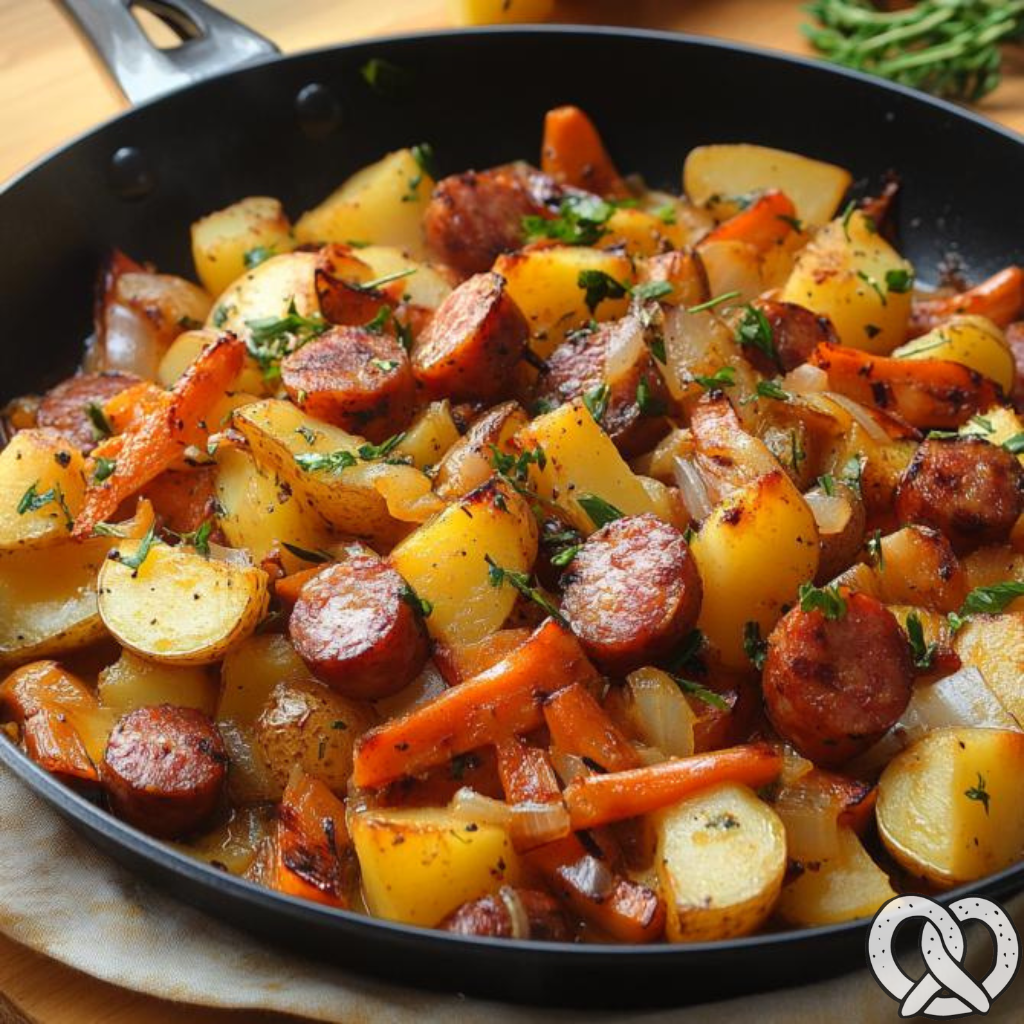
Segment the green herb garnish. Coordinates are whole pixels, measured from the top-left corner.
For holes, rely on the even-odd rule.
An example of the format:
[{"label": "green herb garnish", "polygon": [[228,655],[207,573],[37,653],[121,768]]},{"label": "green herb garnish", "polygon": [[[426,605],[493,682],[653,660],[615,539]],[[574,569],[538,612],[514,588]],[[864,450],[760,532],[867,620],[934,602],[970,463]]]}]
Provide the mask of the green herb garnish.
[{"label": "green herb garnish", "polygon": [[820,589],[810,583],[803,583],[798,590],[799,605],[803,612],[820,611],[827,619],[836,620],[842,618],[846,611],[847,605],[837,586],[833,584]]},{"label": "green herb garnish", "polygon": [[596,528],[600,528],[609,523],[624,517],[624,513],[599,496],[591,494],[580,494],[576,499],[578,503],[584,510]]},{"label": "green herb garnish", "polygon": [[489,554],[485,554],[485,561],[489,567],[488,576],[491,587],[500,588],[504,583],[508,583],[522,595],[536,604],[550,616],[562,625],[566,627],[567,621],[561,613],[541,591],[532,583],[531,578],[528,574],[506,569],[498,565]]}]

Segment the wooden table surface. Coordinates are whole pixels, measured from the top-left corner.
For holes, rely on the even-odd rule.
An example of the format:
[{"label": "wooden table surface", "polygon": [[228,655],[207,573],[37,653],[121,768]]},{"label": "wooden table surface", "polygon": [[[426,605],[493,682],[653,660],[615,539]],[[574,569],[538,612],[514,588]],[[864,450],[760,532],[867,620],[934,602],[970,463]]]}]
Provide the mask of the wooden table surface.
[{"label": "wooden table surface", "polygon": [[[0,0],[0,152],[0,181],[69,138],[124,109],[126,102],[54,0]],[[243,1014],[188,1008],[131,993],[94,980],[0,937],[0,1023],[33,1021],[39,1024],[126,1024],[145,1020],[149,1024],[226,1024],[242,1021],[261,1024],[287,1019],[275,1014]],[[804,16],[797,0],[559,0],[558,20],[666,28],[732,39],[782,50],[807,52],[798,28]],[[449,24],[445,3],[433,0],[220,0],[219,6],[274,40],[286,52],[409,29],[443,27]],[[1024,133],[1024,60],[1018,52],[1008,67],[1005,83],[980,107],[984,113]]]}]

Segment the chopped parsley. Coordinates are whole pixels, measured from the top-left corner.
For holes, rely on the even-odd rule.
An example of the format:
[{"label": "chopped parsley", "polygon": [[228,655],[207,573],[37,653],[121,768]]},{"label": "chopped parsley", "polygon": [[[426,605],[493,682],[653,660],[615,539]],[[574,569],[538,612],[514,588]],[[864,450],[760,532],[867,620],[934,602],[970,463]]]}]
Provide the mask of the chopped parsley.
[{"label": "chopped parsley", "polygon": [[642,377],[636,387],[636,402],[641,415],[651,417],[663,416],[667,410],[667,404],[664,399],[653,394],[647,377]]},{"label": "chopped parsley", "polygon": [[276,254],[273,246],[266,246],[260,245],[246,251],[243,256],[243,263],[246,270],[252,270]]},{"label": "chopped parsley", "polygon": [[378,445],[367,443],[359,446],[355,455],[349,450],[338,450],[327,453],[304,452],[294,456],[295,461],[306,471],[321,471],[337,473],[357,465],[359,460],[366,461],[375,461],[387,458],[406,436],[404,432],[392,436]]},{"label": "chopped parsley", "polygon": [[371,333],[378,334],[383,333],[392,317],[392,312],[389,306],[385,305],[381,305],[373,319],[368,322],[364,325],[364,329]]},{"label": "chopped parsley", "polygon": [[912,288],[914,283],[914,276],[912,271],[902,268],[887,270],[885,277],[886,286],[889,292],[897,294],[901,294],[909,292]]},{"label": "chopped parsley", "polygon": [[318,311],[307,317],[298,312],[294,298],[289,303],[286,315],[280,318],[268,317],[245,321],[250,333],[246,343],[249,353],[259,365],[265,377],[272,378],[279,374],[278,365],[282,359],[329,329],[330,325]]},{"label": "chopped parsley", "polygon": [[404,601],[424,618],[429,617],[433,610],[432,602],[419,596],[415,591],[408,583],[405,582],[399,596]]},{"label": "chopped parsley", "polygon": [[598,385],[583,394],[582,401],[596,423],[601,422],[607,410],[610,394],[610,387],[605,381]]},{"label": "chopped parsley", "polygon": [[85,407],[85,413],[90,422],[95,440],[102,440],[109,437],[113,434],[113,429],[101,405],[96,402],[90,402]]},{"label": "chopped parsley", "polygon": [[759,623],[751,620],[744,623],[743,638],[744,652],[757,670],[763,669],[767,654],[767,641],[762,637]]},{"label": "chopped parsley", "polygon": [[926,645],[922,623],[916,612],[911,612],[907,615],[905,625],[915,666],[921,669],[927,669],[931,667],[933,659],[938,647],[935,641]]},{"label": "chopped parsley", "polygon": [[842,466],[841,481],[852,489],[858,497],[862,497],[863,472],[865,459],[862,455],[854,455]]},{"label": "chopped parsley", "polygon": [[96,458],[93,476],[93,480],[98,483],[102,482],[111,476],[116,471],[116,461],[111,459],[100,456]]},{"label": "chopped parsley", "polygon": [[1017,433],[1006,440],[1002,443],[1002,447],[1012,454],[1017,455],[1024,453],[1024,433]]},{"label": "chopped parsley", "polygon": [[538,445],[534,449],[521,452],[516,456],[500,451],[494,444],[490,445],[492,453],[491,461],[499,476],[514,484],[523,484],[528,480],[529,472],[529,466],[533,464],[543,471],[547,463],[547,457],[542,447]]},{"label": "chopped parsley", "polygon": [[887,298],[885,293],[875,278],[863,271],[857,270],[857,277],[874,290],[883,306],[887,306]]},{"label": "chopped parsley", "polygon": [[884,554],[882,549],[881,536],[881,530],[877,529],[865,540],[865,547],[868,554],[874,562],[879,570],[884,572]]},{"label": "chopped parsley", "polygon": [[1024,595],[1024,583],[1013,581],[1006,581],[992,585],[976,587],[967,596],[959,612],[952,612],[947,616],[950,627],[955,634],[962,627],[970,616],[978,614],[1000,614],[1015,600]]},{"label": "chopped parsley", "polygon": [[674,675],[669,675],[684,694],[695,697],[707,704],[720,710],[729,711],[729,704],[720,695],[699,683]]},{"label": "chopped parsley", "polygon": [[744,307],[744,313],[737,325],[735,334],[736,340],[741,346],[750,346],[760,351],[775,365],[781,369],[781,364],[775,343],[773,330],[770,322],[762,311],[752,305],[748,304]]},{"label": "chopped parsley", "polygon": [[989,814],[989,808],[990,794],[986,788],[986,781],[982,774],[978,771],[978,783],[964,791],[964,795],[970,800],[982,803],[987,817]]},{"label": "chopped parsley", "polygon": [[825,474],[817,478],[817,484],[826,495],[830,497],[835,495],[834,477],[830,474]]},{"label": "chopped parsley", "polygon": [[327,551],[305,549],[299,546],[286,542],[282,542],[282,546],[289,552],[301,560],[314,564],[322,564],[328,562],[333,561],[333,557]]},{"label": "chopped parsley", "polygon": [[550,616],[565,627],[568,623],[559,610],[537,587],[532,584],[529,574],[506,569],[498,565],[489,554],[485,554],[485,561],[489,567],[488,577],[491,587],[499,588],[506,583],[510,585],[525,597],[535,603]]},{"label": "chopped parsley", "polygon": [[699,375],[694,375],[692,379],[703,388],[710,391],[728,388],[735,386],[735,368],[731,366],[726,366],[717,370],[714,374],[709,376]]},{"label": "chopped parsley", "polygon": [[600,528],[609,523],[623,518],[624,513],[599,496],[591,494],[580,494],[576,499],[578,503],[584,510],[596,528]]},{"label": "chopped parsley", "polygon": [[847,241],[852,241],[849,230],[850,223],[857,208],[857,204],[855,200],[850,200],[843,212],[841,222],[843,232]]},{"label": "chopped parsley", "polygon": [[970,418],[969,423],[977,428],[982,433],[988,435],[993,434],[996,429],[991,420],[976,413]]},{"label": "chopped parsley", "polygon": [[655,209],[651,212],[664,224],[668,226],[676,225],[677,220],[676,209],[673,203],[667,203],[662,206]]},{"label": "chopped parsley", "polygon": [[56,483],[47,490],[41,493],[38,492],[38,480],[28,487],[17,504],[17,515],[21,515],[38,511],[52,503],[63,513],[68,531],[73,527],[74,518],[71,514],[61,487]]},{"label": "chopped parsley", "polygon": [[770,380],[762,380],[757,383],[755,389],[755,394],[743,400],[743,404],[762,398],[786,402],[791,399],[791,395],[780,386],[776,381]]},{"label": "chopped parsley", "polygon": [[624,297],[628,291],[628,287],[603,271],[595,269],[586,269],[579,272],[577,280],[578,287],[584,290],[586,306],[592,314],[602,302],[609,299],[616,299]]},{"label": "chopped parsley", "polygon": [[673,285],[666,281],[648,281],[633,286],[630,291],[634,299],[643,302],[658,300],[667,296],[673,292]]},{"label": "chopped parsley", "polygon": [[550,239],[573,245],[591,246],[607,233],[606,224],[615,211],[614,205],[596,197],[571,195],[561,201],[558,214],[555,218],[533,215],[522,218],[522,227],[526,242]]},{"label": "chopped parsley", "polygon": [[367,61],[360,69],[360,75],[373,91],[384,97],[392,99],[402,98],[408,95],[416,77],[411,71],[384,58],[375,57]]},{"label": "chopped parsley", "polygon": [[565,548],[558,552],[550,558],[550,565],[561,568],[566,566],[572,562],[583,546],[579,544],[574,544]]},{"label": "chopped parsley", "polygon": [[687,308],[687,312],[692,313],[696,313],[709,310],[723,304],[731,301],[740,296],[740,291],[730,291],[711,298],[702,303]]},{"label": "chopped parsley", "polygon": [[848,605],[836,585],[832,584],[820,589],[809,583],[803,583],[799,589],[798,594],[800,609],[805,612],[820,611],[827,619],[838,620],[844,616]]},{"label": "chopped parsley", "polygon": [[140,542],[134,554],[126,556],[118,549],[111,550],[107,556],[110,560],[118,562],[128,568],[132,569],[134,576],[146,560],[154,543],[156,534],[156,525],[154,521],[150,526]]}]

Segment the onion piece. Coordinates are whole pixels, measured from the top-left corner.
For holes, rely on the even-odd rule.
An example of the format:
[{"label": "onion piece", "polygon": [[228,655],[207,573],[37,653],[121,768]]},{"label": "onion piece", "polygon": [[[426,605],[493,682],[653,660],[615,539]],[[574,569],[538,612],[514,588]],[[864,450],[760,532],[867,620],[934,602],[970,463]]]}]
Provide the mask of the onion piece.
[{"label": "onion piece", "polygon": [[876,743],[850,765],[849,770],[858,775],[875,771],[886,764],[893,756],[925,735],[937,729],[962,726],[987,728],[1019,732],[1024,731],[1015,717],[1007,710],[976,667],[966,666],[949,676],[930,684],[918,685],[900,720]]},{"label": "onion piece", "polygon": [[561,783],[566,786],[575,779],[593,774],[581,757],[561,751],[556,747],[552,747],[549,752],[552,764]]},{"label": "onion piece", "polygon": [[687,511],[693,520],[701,522],[709,516],[712,510],[712,505],[705,482],[694,461],[675,455],[674,460],[673,474]]},{"label": "onion piece", "polygon": [[836,535],[841,534],[848,524],[853,512],[846,498],[839,495],[830,496],[817,487],[804,494],[804,498],[813,515],[820,535]]},{"label": "onion piece", "polygon": [[629,314],[616,323],[609,333],[604,365],[604,379],[610,382],[615,382],[633,372],[645,350],[644,328],[637,316]]},{"label": "onion piece", "polygon": [[865,407],[843,395],[829,390],[823,395],[845,410],[864,430],[872,440],[882,444],[889,444],[891,440],[889,435]]},{"label": "onion piece", "polygon": [[828,374],[819,367],[804,363],[792,370],[783,378],[782,385],[783,389],[793,394],[800,395],[818,394],[824,392],[828,389]]},{"label": "onion piece", "polygon": [[531,931],[528,914],[517,891],[509,886],[502,886],[499,890],[498,895],[509,914],[511,929],[511,937],[517,939],[530,939]]},{"label": "onion piece", "polygon": [[209,555],[212,560],[222,562],[242,568],[252,568],[254,564],[251,553],[248,548],[241,547],[233,548],[210,542],[209,547]]},{"label": "onion piece", "polygon": [[696,717],[688,701],[668,674],[658,669],[646,668],[630,673],[626,680],[630,696],[629,711],[631,723],[643,742],[670,757],[687,757],[694,753],[694,724]]},{"label": "onion piece", "polygon": [[469,787],[461,787],[450,800],[448,810],[457,817],[479,823],[496,825],[507,829],[511,823],[511,809],[506,803],[483,795]]},{"label": "onion piece", "polygon": [[783,762],[779,777],[779,784],[784,787],[793,786],[802,778],[815,769],[813,762],[799,754],[795,749],[788,744],[783,744],[781,751]]},{"label": "onion piece", "polygon": [[836,854],[839,842],[838,819],[840,807],[829,792],[811,779],[785,788],[780,792],[773,805],[785,825],[788,855],[790,859],[804,863],[825,860]]},{"label": "onion piece", "polygon": [[483,795],[469,787],[462,787],[453,796],[449,804],[449,811],[458,818],[478,823],[495,825],[505,829],[509,832],[517,849],[529,849],[564,837],[570,833],[570,821],[568,812],[562,800],[554,800],[550,802],[525,802],[512,805]]}]

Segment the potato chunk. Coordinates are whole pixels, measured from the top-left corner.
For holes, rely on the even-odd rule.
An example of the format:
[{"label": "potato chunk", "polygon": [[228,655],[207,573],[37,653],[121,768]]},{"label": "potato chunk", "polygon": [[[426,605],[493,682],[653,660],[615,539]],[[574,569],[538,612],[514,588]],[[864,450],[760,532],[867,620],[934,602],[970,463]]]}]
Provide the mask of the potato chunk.
[{"label": "potato chunk", "polygon": [[124,649],[118,661],[102,670],[97,681],[97,692],[101,706],[112,709],[119,716],[139,708],[164,704],[194,708],[212,716],[217,695],[216,677],[204,666],[193,665],[172,666],[148,661]]},{"label": "potato chunk", "polygon": [[1019,781],[1024,770],[1024,733],[994,729],[956,727],[932,731],[897,756],[888,765],[880,778],[876,814],[880,836],[891,854],[905,869],[938,887],[947,888],[974,881],[1005,868],[1024,857],[1024,808],[1019,797]]},{"label": "potato chunk", "polygon": [[722,939],[744,935],[754,931],[770,914],[780,890],[786,866],[786,843],[784,826],[779,816],[748,787],[729,783],[712,787],[657,815],[657,856],[658,874],[667,905],[666,936],[673,943]]},{"label": "potato chunk", "polygon": [[154,543],[138,568],[132,566],[144,541],[128,541],[118,543],[119,559],[107,557],[98,578],[99,612],[107,628],[122,644],[144,658],[158,662],[197,664],[217,662],[230,648],[252,633],[265,613],[268,601],[267,576],[261,569],[206,558],[192,549]]}]

